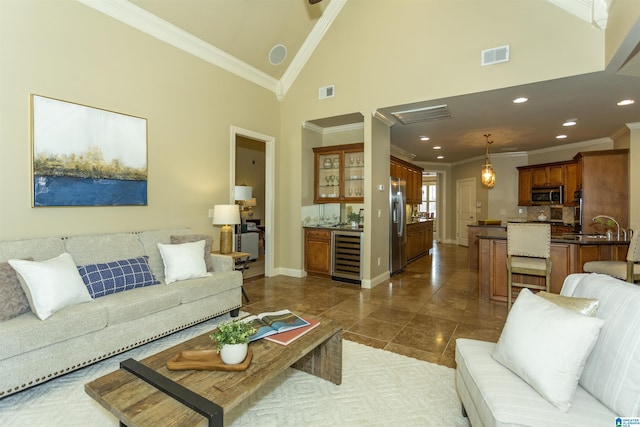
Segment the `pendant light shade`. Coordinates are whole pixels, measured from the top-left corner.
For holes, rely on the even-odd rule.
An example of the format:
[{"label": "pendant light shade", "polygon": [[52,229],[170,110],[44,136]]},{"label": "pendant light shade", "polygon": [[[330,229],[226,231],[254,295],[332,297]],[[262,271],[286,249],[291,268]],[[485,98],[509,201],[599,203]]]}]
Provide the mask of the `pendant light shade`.
[{"label": "pendant light shade", "polygon": [[487,142],[485,156],[485,162],[482,168],[481,181],[484,186],[489,188],[493,188],[495,184],[496,180],[496,175],[490,160],[490,145],[494,142],[489,140],[490,134],[485,134],[486,142]]}]

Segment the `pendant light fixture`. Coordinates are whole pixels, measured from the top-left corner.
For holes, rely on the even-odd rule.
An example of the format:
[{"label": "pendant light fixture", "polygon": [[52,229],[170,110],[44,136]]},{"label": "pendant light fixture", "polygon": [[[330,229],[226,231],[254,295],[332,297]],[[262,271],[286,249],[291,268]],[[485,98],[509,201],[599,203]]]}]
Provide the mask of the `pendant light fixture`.
[{"label": "pendant light fixture", "polygon": [[485,163],[482,169],[481,181],[483,185],[489,188],[493,188],[495,184],[496,180],[496,175],[494,170],[490,161],[490,145],[494,142],[489,140],[490,134],[485,134],[486,142]]}]

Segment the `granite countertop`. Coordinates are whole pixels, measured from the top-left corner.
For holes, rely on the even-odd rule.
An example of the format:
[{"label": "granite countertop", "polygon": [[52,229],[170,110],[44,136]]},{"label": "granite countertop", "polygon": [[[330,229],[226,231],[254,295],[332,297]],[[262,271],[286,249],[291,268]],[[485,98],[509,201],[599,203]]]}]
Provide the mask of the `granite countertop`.
[{"label": "granite countertop", "polygon": [[[602,245],[625,244],[629,244],[629,240],[620,239],[614,238],[610,240],[604,235],[590,234],[564,233],[563,234],[553,235],[551,237],[551,243],[564,243],[584,245]],[[506,231],[497,230],[495,226],[494,229],[480,231],[477,236],[480,239],[484,239],[507,240],[507,235]]]},{"label": "granite countertop", "polygon": [[358,228],[354,228],[349,224],[316,224],[314,225],[303,225],[303,228],[323,229],[334,230],[344,231],[359,232],[363,232],[363,227],[361,224]]}]

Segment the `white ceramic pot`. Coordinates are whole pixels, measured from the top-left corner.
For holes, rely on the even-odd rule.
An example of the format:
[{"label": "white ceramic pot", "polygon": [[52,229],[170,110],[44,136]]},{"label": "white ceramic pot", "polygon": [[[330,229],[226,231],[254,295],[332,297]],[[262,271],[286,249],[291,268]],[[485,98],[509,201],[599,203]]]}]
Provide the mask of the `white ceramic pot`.
[{"label": "white ceramic pot", "polygon": [[220,355],[222,360],[225,364],[238,364],[244,361],[247,355],[248,349],[248,343],[242,344],[225,344],[220,351]]},{"label": "white ceramic pot", "polygon": [[354,228],[358,228],[358,223],[354,221],[351,222],[351,227]]}]

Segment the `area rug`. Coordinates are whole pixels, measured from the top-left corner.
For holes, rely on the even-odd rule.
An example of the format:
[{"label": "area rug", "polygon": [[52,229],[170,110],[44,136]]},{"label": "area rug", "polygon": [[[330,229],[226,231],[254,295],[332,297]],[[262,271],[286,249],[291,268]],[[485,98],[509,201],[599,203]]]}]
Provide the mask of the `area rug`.
[{"label": "area rug", "polygon": [[[242,405],[226,415],[226,425],[237,426],[375,426],[392,425],[415,426],[469,426],[468,420],[461,416],[460,405],[454,387],[454,370],[443,366],[432,364],[389,352],[372,348],[345,340],[343,344],[343,382],[339,386],[311,375],[290,368],[256,393]],[[62,426],[95,427],[118,426],[118,420],[84,393],[84,384],[118,368],[119,362],[129,357],[140,359],[212,329],[220,322],[230,319],[225,315],[64,376],[0,400],[0,426]]]}]

